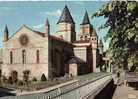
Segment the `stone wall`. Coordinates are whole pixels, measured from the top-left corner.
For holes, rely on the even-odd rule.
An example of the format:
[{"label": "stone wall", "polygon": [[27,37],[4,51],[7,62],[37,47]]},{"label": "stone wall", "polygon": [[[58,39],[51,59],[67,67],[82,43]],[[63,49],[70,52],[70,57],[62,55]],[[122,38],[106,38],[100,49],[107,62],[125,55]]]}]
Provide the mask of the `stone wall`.
[{"label": "stone wall", "polygon": [[56,36],[65,40],[69,42],[72,42],[76,40],[76,38],[75,25],[73,23],[69,23],[64,22],[57,24],[57,29]]},{"label": "stone wall", "polygon": [[[30,72],[30,77],[35,77],[39,80],[43,72],[45,74],[48,79],[48,72],[49,71],[48,64],[48,37],[43,37],[37,34],[25,26],[24,26],[11,37],[9,39],[7,42],[3,42],[3,61],[2,70],[2,74],[6,76],[10,76],[12,72],[13,71],[17,71],[19,77],[17,78],[22,79],[24,69],[25,70],[29,70]],[[21,36],[22,35],[26,35],[28,38],[28,43],[24,46],[21,44],[19,39]],[[24,49],[26,53],[26,61],[23,65],[23,61],[22,52]],[[38,64],[36,61],[36,51],[39,50],[39,57],[40,62]],[[11,50],[13,54],[13,62],[11,65],[10,60],[10,54]]]},{"label": "stone wall", "polygon": [[51,66],[56,69],[57,74],[58,76],[63,75],[66,73],[64,72],[69,72],[68,69],[69,68],[65,66],[69,66],[66,64],[67,60],[71,57],[69,56],[74,56],[73,49],[73,45],[71,43],[67,42],[66,42],[61,39],[60,40],[54,37],[55,38],[51,37],[50,42],[51,50],[50,48],[51,53],[50,51],[51,55]]}]

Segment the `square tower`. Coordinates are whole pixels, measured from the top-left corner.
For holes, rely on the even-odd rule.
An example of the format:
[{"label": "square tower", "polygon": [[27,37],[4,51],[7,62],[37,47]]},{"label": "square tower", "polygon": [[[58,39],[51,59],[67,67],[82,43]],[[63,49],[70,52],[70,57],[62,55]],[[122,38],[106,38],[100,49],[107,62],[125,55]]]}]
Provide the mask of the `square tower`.
[{"label": "square tower", "polygon": [[69,42],[74,42],[76,39],[75,24],[69,10],[67,6],[65,6],[59,20],[57,24],[57,29],[56,36],[65,40]]}]

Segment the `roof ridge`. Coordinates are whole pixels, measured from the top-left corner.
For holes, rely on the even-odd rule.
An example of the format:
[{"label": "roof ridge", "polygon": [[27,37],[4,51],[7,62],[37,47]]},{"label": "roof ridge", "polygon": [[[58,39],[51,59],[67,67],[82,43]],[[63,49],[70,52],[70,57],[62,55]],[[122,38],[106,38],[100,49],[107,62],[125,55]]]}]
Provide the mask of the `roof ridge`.
[{"label": "roof ridge", "polygon": [[83,20],[82,25],[89,24],[90,24],[90,23],[87,11],[86,10]]},{"label": "roof ridge", "polygon": [[59,22],[58,20],[57,24],[63,22],[67,22],[74,23],[73,19],[67,6],[66,4],[65,6],[60,17]]}]

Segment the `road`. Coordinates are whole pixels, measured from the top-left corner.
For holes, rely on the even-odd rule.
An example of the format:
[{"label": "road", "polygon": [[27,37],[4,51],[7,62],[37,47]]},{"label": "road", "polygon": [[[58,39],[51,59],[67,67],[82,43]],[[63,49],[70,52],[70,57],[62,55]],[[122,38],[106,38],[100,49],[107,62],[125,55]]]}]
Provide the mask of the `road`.
[{"label": "road", "polygon": [[124,85],[120,85],[122,86],[117,86],[117,87],[114,94],[112,99],[138,99],[138,89],[131,87],[126,86]]}]

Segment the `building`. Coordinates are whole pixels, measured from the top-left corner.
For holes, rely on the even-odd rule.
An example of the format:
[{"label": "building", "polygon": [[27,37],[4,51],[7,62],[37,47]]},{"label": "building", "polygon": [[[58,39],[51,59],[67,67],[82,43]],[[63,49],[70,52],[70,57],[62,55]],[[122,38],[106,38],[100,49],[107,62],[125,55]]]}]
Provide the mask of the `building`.
[{"label": "building", "polygon": [[[82,24],[80,24],[80,31],[78,40],[76,40],[75,23],[73,19],[67,6],[65,6],[58,22],[57,23],[57,28],[56,35],[54,36],[50,35],[50,25],[48,19],[46,21],[45,29],[45,33],[42,33],[38,31],[33,30],[28,27],[24,25],[13,35],[9,37],[8,27],[6,25],[4,32],[3,50],[2,55],[3,53],[2,60],[3,58],[2,71],[2,75],[6,76],[7,77],[11,76],[14,80],[18,80],[18,79],[22,80],[25,74],[25,72],[29,72],[27,74],[31,80],[34,76],[35,77],[39,80],[44,73],[47,78],[51,77],[50,76],[52,70],[54,69],[56,72],[56,76],[61,76],[67,73],[71,74],[71,75],[75,76],[91,72],[100,72],[99,66],[98,68],[97,65],[97,61],[98,55],[103,53],[103,46],[98,46],[98,37],[96,32],[89,20],[88,14],[86,11],[84,18],[82,22]],[[100,53],[99,52],[100,49]]]}]

